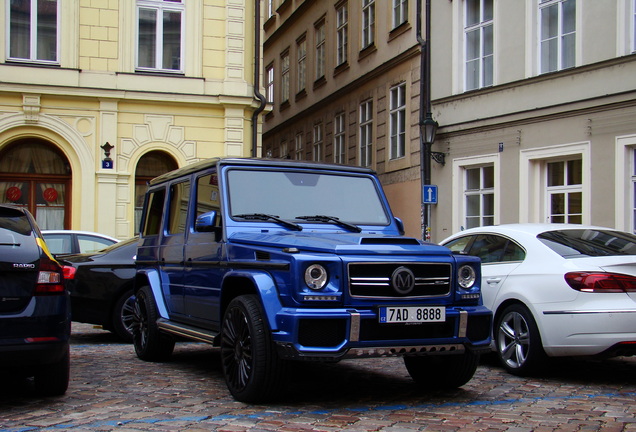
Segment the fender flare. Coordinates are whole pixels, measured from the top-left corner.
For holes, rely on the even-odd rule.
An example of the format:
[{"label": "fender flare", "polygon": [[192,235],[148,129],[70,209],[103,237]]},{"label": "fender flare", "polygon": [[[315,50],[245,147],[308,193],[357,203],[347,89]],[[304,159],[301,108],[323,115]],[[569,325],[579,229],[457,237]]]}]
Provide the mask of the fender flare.
[{"label": "fender flare", "polygon": [[137,271],[135,292],[135,294],[142,285],[140,283],[141,279],[145,279],[150,287],[154,297],[158,312],[161,318],[169,319],[168,310],[165,303],[161,288],[161,282],[158,271],[153,269],[145,269]]},{"label": "fender flare", "polygon": [[[260,271],[242,270],[228,272],[224,277],[222,284],[223,288],[221,291],[221,303],[225,304],[223,297],[227,295],[225,288],[227,280],[232,278],[249,279],[256,289],[256,293],[259,297],[267,318],[270,330],[276,332],[278,326],[276,320],[277,315],[283,307],[279,298],[275,282],[269,273]],[[224,314],[224,310],[220,312]]]}]

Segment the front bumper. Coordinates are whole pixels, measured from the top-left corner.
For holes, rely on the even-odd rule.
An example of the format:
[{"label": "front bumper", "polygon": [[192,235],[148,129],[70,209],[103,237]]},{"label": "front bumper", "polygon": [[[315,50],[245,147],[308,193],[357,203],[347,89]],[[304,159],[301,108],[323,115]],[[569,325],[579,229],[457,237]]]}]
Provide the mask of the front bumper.
[{"label": "front bumper", "polygon": [[438,323],[404,324],[387,324],[379,322],[377,310],[371,309],[294,309],[286,308],[280,311],[277,317],[278,331],[273,332],[273,338],[278,350],[279,356],[286,359],[336,361],[347,358],[417,355],[438,355],[459,354],[467,350],[478,352],[485,352],[489,350],[492,315],[489,309],[480,306],[446,308],[446,321]]}]

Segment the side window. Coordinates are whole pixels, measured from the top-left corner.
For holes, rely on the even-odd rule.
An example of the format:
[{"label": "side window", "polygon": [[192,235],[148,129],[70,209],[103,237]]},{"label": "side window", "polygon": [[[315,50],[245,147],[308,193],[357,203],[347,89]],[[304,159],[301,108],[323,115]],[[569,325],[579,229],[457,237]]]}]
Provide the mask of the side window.
[{"label": "side window", "polygon": [[168,234],[177,234],[184,233],[186,224],[190,191],[190,183],[188,181],[171,185],[170,191],[170,209],[168,217]]},{"label": "side window", "polygon": [[448,248],[452,251],[458,253],[466,253],[469,246],[474,237],[472,236],[466,236],[454,240],[444,245],[444,246]]},{"label": "side window", "polygon": [[480,258],[483,263],[493,263],[509,261],[516,261],[523,260],[525,253],[520,247],[507,238],[498,235],[486,234],[475,236],[475,240],[470,249],[469,254]]},{"label": "side window", "polygon": [[142,229],[143,236],[147,236],[158,235],[160,231],[163,212],[163,208],[165,197],[165,190],[163,189],[151,192],[148,198],[146,215],[145,216]]},{"label": "side window", "polygon": [[217,211],[217,226],[221,226],[220,213],[220,195],[218,183],[218,177],[216,173],[212,173],[198,178],[197,183],[197,197],[196,216],[212,211]]}]

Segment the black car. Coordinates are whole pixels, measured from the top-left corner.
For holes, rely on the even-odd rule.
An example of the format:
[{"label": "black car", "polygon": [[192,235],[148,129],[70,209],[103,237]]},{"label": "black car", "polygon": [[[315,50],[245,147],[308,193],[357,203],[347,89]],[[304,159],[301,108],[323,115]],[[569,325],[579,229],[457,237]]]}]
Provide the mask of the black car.
[{"label": "black car", "polygon": [[65,393],[68,387],[70,366],[69,343],[71,328],[70,305],[69,296],[64,284],[62,267],[51,255],[33,217],[26,209],[0,204],[0,371],[13,376],[33,377],[36,391],[43,395],[60,395]]},{"label": "black car", "polygon": [[70,292],[72,309],[72,321],[100,325],[106,330],[112,331],[124,340],[128,342],[132,341],[131,327],[134,298],[132,290],[135,274],[135,265],[134,258],[138,241],[136,237],[115,244],[97,252],[69,255],[65,255],[62,259],[67,287]]}]

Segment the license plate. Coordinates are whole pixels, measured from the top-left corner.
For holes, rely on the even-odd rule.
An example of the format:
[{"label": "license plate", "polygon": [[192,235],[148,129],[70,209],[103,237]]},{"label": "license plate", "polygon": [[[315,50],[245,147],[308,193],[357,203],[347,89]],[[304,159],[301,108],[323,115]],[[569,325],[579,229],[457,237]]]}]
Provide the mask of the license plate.
[{"label": "license plate", "polygon": [[409,306],[399,307],[381,307],[379,310],[379,315],[380,323],[414,323],[437,322],[445,322],[445,308],[443,307],[432,306],[424,307],[415,307]]}]

